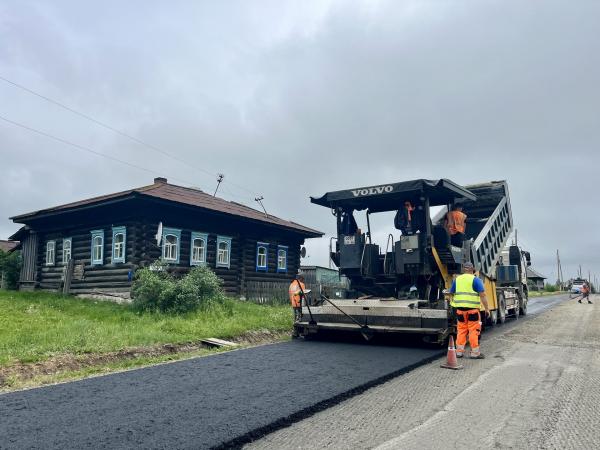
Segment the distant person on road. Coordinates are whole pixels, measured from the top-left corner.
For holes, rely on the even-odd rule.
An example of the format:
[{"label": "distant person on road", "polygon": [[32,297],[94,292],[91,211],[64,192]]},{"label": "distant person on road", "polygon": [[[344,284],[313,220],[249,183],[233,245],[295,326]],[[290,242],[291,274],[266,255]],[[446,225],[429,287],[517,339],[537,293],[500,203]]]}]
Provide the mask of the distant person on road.
[{"label": "distant person on road", "polygon": [[489,316],[489,308],[482,280],[474,275],[474,267],[472,263],[466,262],[463,266],[463,274],[458,276],[454,281],[448,293],[452,296],[450,304],[454,309],[457,317],[457,327],[456,356],[460,358],[464,356],[466,341],[468,336],[471,349],[470,357],[474,359],[483,359],[484,355],[480,351],[479,342],[479,338],[481,331],[482,321],[480,311],[481,304],[483,304],[485,310],[486,316]]},{"label": "distant person on road", "polygon": [[466,227],[466,221],[467,215],[463,211],[463,205],[455,204],[451,211],[447,212],[445,222],[445,227],[449,233],[451,238],[451,245],[458,247],[462,247],[465,235]]},{"label": "distant person on road", "polygon": [[302,299],[306,290],[304,282],[304,278],[302,275],[298,275],[291,283],[289,287],[289,296],[291,304],[294,314],[294,322],[297,322],[301,320],[302,312]]},{"label": "distant person on road", "polygon": [[402,235],[411,235],[415,234],[419,231],[423,231],[424,224],[422,207],[416,208],[410,200],[406,200],[402,209],[398,210],[394,219],[394,224],[396,228],[402,232]]},{"label": "distant person on road", "polygon": [[583,298],[584,299],[587,299],[588,303],[588,304],[592,304],[592,303],[589,298],[590,289],[587,283],[584,283],[581,290],[581,297],[578,301],[578,303],[582,303]]}]

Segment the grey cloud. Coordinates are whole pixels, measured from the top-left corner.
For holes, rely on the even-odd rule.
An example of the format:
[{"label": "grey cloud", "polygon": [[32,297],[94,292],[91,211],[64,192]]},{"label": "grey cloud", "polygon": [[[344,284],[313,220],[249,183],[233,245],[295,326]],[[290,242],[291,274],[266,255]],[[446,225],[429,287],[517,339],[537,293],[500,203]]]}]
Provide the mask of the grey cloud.
[{"label": "grey cloud", "polygon": [[[599,243],[595,236],[600,217],[594,210],[595,173],[598,163],[600,92],[597,88],[600,5],[594,2],[417,2],[301,2],[228,2],[210,3],[176,2],[174,7],[148,3],[104,3],[102,9],[78,2],[13,2],[1,9],[0,39],[11,44],[0,49],[0,73],[93,115],[212,173],[225,172],[224,196],[253,205],[254,194],[263,194],[268,211],[333,233],[331,213],[308,202],[308,195],[319,195],[328,190],[407,179],[448,177],[464,184],[492,179],[508,179],[511,190],[514,215],[522,242],[531,248],[537,268],[552,278],[555,249],[560,248],[570,276],[578,264],[598,272]],[[147,183],[151,175],[73,151],[0,123],[1,151],[6,175],[0,187],[15,194],[0,199],[0,230],[5,236],[16,229],[5,217],[26,210]],[[0,113],[72,140],[210,190],[216,185],[213,178],[47,105],[0,83]],[[326,241],[309,243],[311,262],[326,264]]]}]

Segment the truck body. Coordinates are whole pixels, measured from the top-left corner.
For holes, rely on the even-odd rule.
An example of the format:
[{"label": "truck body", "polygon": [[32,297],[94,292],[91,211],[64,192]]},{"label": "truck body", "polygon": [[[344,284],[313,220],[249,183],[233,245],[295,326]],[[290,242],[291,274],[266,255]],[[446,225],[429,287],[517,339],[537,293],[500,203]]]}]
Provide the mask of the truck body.
[{"label": "truck body", "polygon": [[[368,338],[378,333],[399,333],[422,334],[427,341],[443,342],[454,330],[455,319],[445,295],[456,275],[461,273],[464,262],[472,262],[484,284],[491,312],[490,323],[503,322],[507,316],[526,313],[527,303],[526,281],[523,285],[525,253],[515,246],[508,247],[509,261],[501,257],[513,226],[507,183],[503,181],[485,183],[463,187],[447,179],[436,180],[416,180],[330,192],[319,198],[310,198],[313,203],[330,208],[336,218],[337,228],[337,239],[330,256],[342,275],[349,279],[353,297],[342,299],[317,298],[303,304],[302,319],[293,326],[298,334],[309,336],[322,330],[359,331]],[[369,217],[376,213],[401,210],[406,201],[414,205],[413,220],[419,226],[407,232],[391,231],[384,246],[373,242]],[[461,204],[467,216],[465,238],[461,247],[453,246],[444,222],[447,212],[454,204]],[[367,227],[364,231],[358,228],[353,214],[365,210]],[[437,215],[431,217],[431,207],[442,207]]]}]

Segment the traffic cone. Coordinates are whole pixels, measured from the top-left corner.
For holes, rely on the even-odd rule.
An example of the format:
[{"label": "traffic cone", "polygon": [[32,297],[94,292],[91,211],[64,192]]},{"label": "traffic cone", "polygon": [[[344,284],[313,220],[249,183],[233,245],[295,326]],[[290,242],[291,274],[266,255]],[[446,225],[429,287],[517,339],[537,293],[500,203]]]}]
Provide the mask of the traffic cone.
[{"label": "traffic cone", "polygon": [[447,362],[441,365],[442,368],[446,368],[456,370],[463,369],[463,366],[458,364],[457,359],[453,336],[450,336],[447,357]]}]

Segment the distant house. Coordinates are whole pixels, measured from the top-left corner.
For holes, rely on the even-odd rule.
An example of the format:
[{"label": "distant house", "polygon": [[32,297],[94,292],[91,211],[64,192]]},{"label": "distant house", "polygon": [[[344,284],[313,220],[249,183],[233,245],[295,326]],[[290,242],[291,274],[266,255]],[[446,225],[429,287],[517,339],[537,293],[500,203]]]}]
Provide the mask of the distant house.
[{"label": "distant house", "polygon": [[530,267],[528,267],[527,270],[527,276],[528,280],[532,282],[534,286],[538,289],[544,289],[546,277],[541,274]]},{"label": "distant house", "polygon": [[224,281],[224,288],[229,295],[245,297],[247,285],[253,281],[279,283],[291,280],[297,272],[300,264],[300,249],[305,239],[320,237],[322,233],[308,227],[270,215],[235,202],[230,202],[195,189],[169,184],[165,178],[156,178],[151,185],[62,205],[12,217],[13,222],[25,225],[11,238],[21,240],[23,264],[20,279],[20,289],[62,290],[65,277],[70,281],[69,292],[77,294],[102,293],[128,296],[134,271],[160,258],[169,265],[173,273],[183,274],[196,265],[207,265]]},{"label": "distant house", "polygon": [[0,240],[0,251],[3,251],[8,253],[14,251],[19,246],[19,242],[18,241],[10,240]]},{"label": "distant house", "polygon": [[346,276],[340,276],[339,269],[333,269],[321,266],[300,266],[300,273],[305,277],[305,281],[308,287],[312,289],[317,289],[331,297],[339,298],[344,297],[349,286],[349,282]]}]

